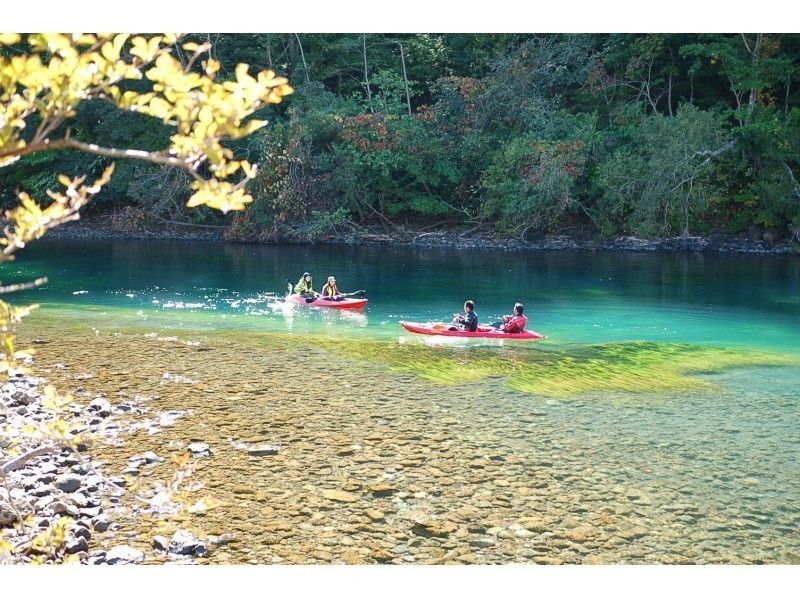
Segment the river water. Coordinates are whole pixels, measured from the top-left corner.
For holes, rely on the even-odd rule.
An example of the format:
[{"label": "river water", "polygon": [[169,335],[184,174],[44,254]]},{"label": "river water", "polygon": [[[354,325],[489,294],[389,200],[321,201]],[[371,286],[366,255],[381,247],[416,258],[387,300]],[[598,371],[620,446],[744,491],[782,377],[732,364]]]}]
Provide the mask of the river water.
[{"label": "river water", "polygon": [[[211,562],[679,562],[800,563],[800,258],[614,253],[517,253],[337,247],[261,247],[196,243],[42,241],[25,250],[4,272],[4,283],[46,275],[51,283],[13,298],[42,305],[20,331],[22,340],[37,340],[37,364],[52,379],[86,399],[100,392],[112,402],[142,405],[151,415],[170,410],[183,416],[157,433],[141,425],[119,448],[98,447],[98,457],[112,470],[124,468],[128,456],[146,450],[173,456],[195,439],[210,443],[214,457],[196,462],[193,493],[211,496],[223,506],[180,522],[200,535],[233,533],[236,540],[212,552]],[[397,322],[448,319],[467,298],[475,300],[480,321],[491,322],[524,301],[532,328],[548,336],[544,342],[521,344],[412,337]],[[367,289],[371,304],[361,313],[288,306],[281,298],[288,278],[294,283],[305,269],[313,272],[317,288],[332,273],[343,290]],[[158,518],[131,505],[121,505],[122,532],[146,549]],[[247,457],[246,446],[265,442],[281,446],[278,456]],[[149,483],[172,471],[166,462],[142,476]]]}]

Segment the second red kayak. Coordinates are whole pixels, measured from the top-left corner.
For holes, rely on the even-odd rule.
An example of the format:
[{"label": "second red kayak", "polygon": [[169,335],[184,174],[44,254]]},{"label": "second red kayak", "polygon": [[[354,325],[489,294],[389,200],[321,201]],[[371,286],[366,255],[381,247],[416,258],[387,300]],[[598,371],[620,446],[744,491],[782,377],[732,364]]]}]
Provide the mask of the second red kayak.
[{"label": "second red kayak", "polygon": [[318,298],[311,302],[307,302],[305,298],[299,295],[291,295],[288,299],[292,302],[297,304],[306,305],[313,307],[325,307],[343,309],[360,309],[367,305],[369,299],[354,299],[348,298],[338,301],[327,300],[322,298]]},{"label": "second red kayak", "polygon": [[452,337],[475,338],[488,338],[505,340],[528,341],[542,340],[547,337],[533,331],[527,331],[520,333],[506,333],[500,330],[486,326],[479,326],[477,331],[473,332],[461,330],[449,330],[452,324],[436,323],[418,323],[401,321],[400,325],[410,332],[419,334]]}]

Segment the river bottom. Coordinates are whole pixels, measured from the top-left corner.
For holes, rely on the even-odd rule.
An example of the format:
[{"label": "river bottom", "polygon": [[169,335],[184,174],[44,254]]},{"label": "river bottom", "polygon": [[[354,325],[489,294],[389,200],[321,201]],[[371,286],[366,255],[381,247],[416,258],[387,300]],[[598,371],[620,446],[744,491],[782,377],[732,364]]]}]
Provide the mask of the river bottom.
[{"label": "river bottom", "polygon": [[[306,345],[303,337],[182,332],[177,336],[79,326],[67,329],[46,320],[26,322],[20,345],[37,338],[37,371],[83,402],[101,394],[114,404],[128,403],[148,411],[121,416],[121,445],[98,444],[91,450],[112,475],[124,471],[129,457],[150,450],[166,458],[183,455],[189,442],[207,442],[213,455],[193,461],[194,472],[181,486],[186,502],[221,503],[216,508],[167,520],[151,513],[135,495],[151,496],[157,482],[169,479],[178,466],[168,460],[142,471],[136,491],[128,492],[115,516],[122,529],[94,537],[109,546],[125,543],[144,550],[150,563],[164,561],[151,548],[151,536],[182,528],[201,536],[233,534],[232,540],[210,552],[209,563],[800,563],[800,486],[795,471],[799,447],[797,390],[800,379],[796,368],[763,368],[755,366],[703,376],[701,385],[634,394],[610,387],[597,394],[555,399],[513,389],[503,377],[489,375],[469,382],[431,380],[390,360],[369,359],[358,349],[339,354],[332,345]],[[281,446],[277,456],[249,457],[245,447],[264,443]],[[174,423],[157,427],[146,423],[164,412],[176,412]],[[428,347],[432,361],[440,356],[436,347]]]}]

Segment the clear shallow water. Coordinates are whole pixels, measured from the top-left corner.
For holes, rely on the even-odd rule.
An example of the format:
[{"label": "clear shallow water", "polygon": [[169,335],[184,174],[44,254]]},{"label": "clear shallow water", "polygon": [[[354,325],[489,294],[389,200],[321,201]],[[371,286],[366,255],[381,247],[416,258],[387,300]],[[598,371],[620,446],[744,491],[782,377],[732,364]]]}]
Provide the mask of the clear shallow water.
[{"label": "clear shallow water", "polygon": [[[340,561],[355,548],[366,563],[389,556],[399,562],[456,562],[472,555],[479,562],[527,561],[554,557],[563,562],[800,562],[800,433],[800,368],[797,363],[800,328],[800,259],[623,254],[521,254],[334,248],[286,248],[156,243],[56,243],[32,246],[12,268],[18,277],[49,276],[52,284],[21,297],[51,308],[29,324],[31,333],[52,341],[39,347],[39,365],[61,364],[50,374],[93,391],[154,394],[153,407],[194,410],[169,434],[137,439],[137,446],[107,456],[111,460],[149,449],[164,454],[175,449],[174,438],[210,441],[217,455],[197,475],[232,507],[210,514],[203,524],[222,534],[232,525],[242,540],[219,560]],[[476,300],[483,321],[500,314],[518,298],[527,303],[535,328],[551,338],[528,346],[423,345],[398,327],[399,319],[429,320],[449,316],[467,296]],[[362,315],[278,306],[275,302],[287,275],[310,269],[318,280],[333,272],[344,289],[367,288],[372,303]],[[245,461],[229,440],[249,435],[285,446],[281,461]],[[453,522],[459,529],[442,540],[413,533],[409,512]],[[357,501],[332,505],[319,495],[323,488],[357,494]],[[398,494],[378,499],[367,488],[382,478],[397,486]],[[340,389],[297,399],[297,388]],[[537,521],[530,536],[513,527],[533,516]],[[386,518],[375,524],[363,509],[381,509]],[[164,373],[199,381],[197,386],[175,383]],[[74,317],[68,331],[60,328],[56,315]],[[341,529],[320,550],[319,537]],[[537,383],[565,393],[536,393]],[[310,522],[304,508],[322,515]],[[251,499],[254,490],[268,502]],[[493,546],[484,539],[494,529]]]}]

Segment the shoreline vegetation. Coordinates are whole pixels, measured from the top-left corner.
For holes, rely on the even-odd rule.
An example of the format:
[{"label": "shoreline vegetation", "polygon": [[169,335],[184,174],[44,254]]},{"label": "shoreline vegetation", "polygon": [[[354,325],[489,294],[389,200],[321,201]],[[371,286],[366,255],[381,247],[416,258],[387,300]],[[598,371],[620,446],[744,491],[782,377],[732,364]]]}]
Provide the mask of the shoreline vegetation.
[{"label": "shoreline vegetation", "polygon": [[[18,191],[40,199],[57,183],[58,173],[98,176],[111,158],[147,155],[147,160],[118,160],[115,175],[82,215],[121,215],[133,230],[152,226],[125,209],[130,207],[158,222],[194,222],[225,233],[228,240],[330,239],[376,241],[386,235],[423,245],[477,246],[500,234],[497,245],[562,249],[575,243],[594,248],[592,239],[660,239],[656,242],[622,241],[620,248],[725,246],[758,253],[800,237],[800,34],[221,34],[189,33],[180,40],[197,54],[190,62],[197,70],[210,43],[220,79],[228,85],[237,76],[236,63],[287,79],[293,92],[283,102],[258,107],[246,140],[229,130],[225,169],[214,167],[238,194],[221,203],[215,192],[196,193],[207,168],[173,158],[186,155],[186,147],[173,147],[168,157],[154,151],[169,147],[173,129],[160,104],[131,110],[128,97],[116,107],[99,93],[77,106],[68,127],[54,125],[46,153],[39,138],[6,170],[0,184],[0,208],[15,206]],[[732,242],[727,235],[749,239],[754,243]],[[399,231],[412,228],[410,241]]]},{"label": "shoreline vegetation", "polygon": [[509,237],[495,231],[477,230],[473,227],[453,227],[443,228],[391,226],[353,227],[344,228],[341,233],[324,235],[314,238],[304,234],[287,230],[268,236],[238,238],[228,227],[169,221],[128,209],[123,212],[123,216],[95,216],[61,226],[48,232],[48,238],[74,240],[131,240],[202,241],[268,245],[291,244],[310,244],[353,245],[507,251],[615,251],[685,253],[698,252],[713,252],[723,254],[785,255],[800,255],[800,243],[792,239],[779,239],[760,233],[748,236],[720,233],[703,236],[642,238],[634,236],[621,236],[606,238],[596,238],[586,234],[551,235],[525,240]]}]

